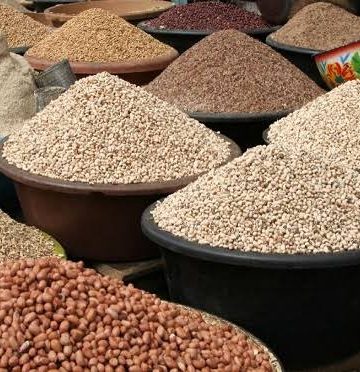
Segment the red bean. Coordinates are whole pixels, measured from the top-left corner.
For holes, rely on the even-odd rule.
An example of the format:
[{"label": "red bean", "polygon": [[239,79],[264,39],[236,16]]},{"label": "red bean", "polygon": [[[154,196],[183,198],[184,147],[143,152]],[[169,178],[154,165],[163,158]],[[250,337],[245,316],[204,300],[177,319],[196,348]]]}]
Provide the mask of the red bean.
[{"label": "red bean", "polygon": [[194,30],[214,31],[228,29],[235,29],[243,31],[267,28],[270,26],[260,16],[235,5],[212,1],[204,2],[191,3],[186,5],[176,6],[165,12],[156,18],[147,22],[147,24],[154,28],[163,29]]}]

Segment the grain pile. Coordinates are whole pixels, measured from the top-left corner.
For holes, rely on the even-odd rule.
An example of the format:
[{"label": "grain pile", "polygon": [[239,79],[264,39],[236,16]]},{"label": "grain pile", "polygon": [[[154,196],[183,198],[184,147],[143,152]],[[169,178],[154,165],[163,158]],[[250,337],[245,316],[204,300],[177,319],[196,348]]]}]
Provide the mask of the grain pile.
[{"label": "grain pile", "polygon": [[353,14],[342,8],[332,4],[322,2],[318,2],[307,6],[302,9],[280,29],[271,35],[274,40],[283,43],[299,47],[317,50],[330,50],[347,44],[359,40],[360,30],[360,17]]},{"label": "grain pile", "polygon": [[49,33],[49,29],[42,24],[21,13],[12,7],[0,3],[0,33],[3,33],[6,37],[11,48],[20,47],[28,47],[33,45],[41,40]]},{"label": "grain pile", "polygon": [[17,130],[23,125],[24,121],[31,118],[35,113],[35,105],[34,90],[36,89],[33,74],[33,70],[24,58],[18,55],[9,53],[7,42],[4,36],[0,33],[0,104],[0,137],[3,137]]},{"label": "grain pile", "polygon": [[215,32],[201,41],[184,53],[146,87],[148,91],[186,111],[193,112],[231,112],[252,113],[291,110],[298,108],[324,92],[309,78],[279,54],[264,44],[244,34],[233,30]]},{"label": "grain pile", "polygon": [[3,154],[10,163],[29,172],[49,177],[72,181],[110,184],[147,182],[171,180],[206,172],[226,161],[230,154],[228,143],[206,127],[165,102],[148,93],[144,90],[107,73],[102,73],[78,81],[65,93],[26,123],[20,131],[10,137],[4,147]]},{"label": "grain pile", "polygon": [[149,26],[159,29],[199,30],[208,31],[213,31],[225,29],[252,30],[269,28],[269,25],[262,18],[261,16],[243,9],[241,7],[231,4],[226,4],[214,1],[199,2],[176,6],[165,12],[156,18],[145,23]]},{"label": "grain pile", "polygon": [[96,8],[82,12],[78,15],[67,22],[60,28],[50,34],[27,52],[27,55],[36,57],[51,61],[59,61],[66,58],[70,61],[77,62],[118,62],[132,60],[138,60],[162,56],[171,52],[172,48],[160,42],[123,19],[117,15],[101,9]]},{"label": "grain pile", "polygon": [[37,258],[54,255],[54,242],[41,232],[35,228],[21,224],[13,220],[0,210],[0,262],[3,262],[7,260],[11,260],[31,258]]},{"label": "grain pile", "polygon": [[360,95],[360,81],[355,80],[346,83],[318,98],[301,109],[282,119],[271,125],[268,134],[269,140],[273,143],[279,145],[291,153],[296,153],[304,151],[339,164],[356,169],[360,169],[360,109],[359,105]]},{"label": "grain pile", "polygon": [[21,261],[0,266],[0,286],[2,290],[0,297],[0,318],[3,322],[0,326],[0,340],[2,352],[0,367],[9,370],[48,372],[84,371],[149,372],[176,371],[250,371],[266,372],[272,370],[269,360],[269,355],[245,335],[228,325],[209,325],[200,313],[187,310],[160,300],[156,296],[137,289],[130,285],[126,286],[116,279],[101,276],[93,270],[84,268],[82,263],[75,263],[53,259]]},{"label": "grain pile", "polygon": [[360,248],[360,174],[337,166],[306,154],[295,156],[286,154],[272,145],[255,147],[226,165],[203,176],[193,183],[168,197],[153,210],[153,218],[160,228],[190,241],[249,252],[299,254],[329,253]]}]

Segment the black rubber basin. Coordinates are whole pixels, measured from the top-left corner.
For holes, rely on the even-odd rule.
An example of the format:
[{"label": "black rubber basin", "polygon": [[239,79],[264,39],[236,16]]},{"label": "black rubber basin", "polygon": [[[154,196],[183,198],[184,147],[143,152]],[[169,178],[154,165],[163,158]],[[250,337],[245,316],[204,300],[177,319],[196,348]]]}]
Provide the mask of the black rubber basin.
[{"label": "black rubber basin", "polygon": [[[18,218],[21,213],[21,210],[14,184],[9,178],[4,175],[5,174],[0,173],[0,210],[1,210],[8,214],[13,218]],[[0,141],[4,141],[4,137],[0,137]]]},{"label": "black rubber basin", "polygon": [[248,253],[196,244],[177,237],[158,228],[151,215],[154,204],[144,212],[142,219],[142,228],[145,235],[161,249],[165,264],[166,277],[171,301],[202,309],[228,320],[245,328],[257,335],[269,345],[284,363],[285,370],[301,370],[331,364],[354,354],[360,350],[360,324],[359,320],[360,308],[360,251],[332,254],[302,255],[289,255]]},{"label": "black rubber basin", "polygon": [[266,39],[266,43],[274,49],[278,51],[281,55],[287,59],[296,66],[319,85],[324,89],[329,90],[328,86],[324,82],[320,74],[313,56],[322,50],[315,50],[297,47],[277,42],[272,38],[270,33]]},{"label": "black rubber basin", "polygon": [[204,124],[209,128],[224,135],[232,140],[240,147],[243,152],[252,147],[265,144],[263,137],[263,132],[268,129],[269,125],[282,118],[288,115],[291,111],[285,111],[281,112],[257,113],[252,114],[240,113],[213,113],[191,112],[187,112],[188,115],[193,118]]},{"label": "black rubber basin", "polygon": [[[147,24],[147,21],[142,21],[137,26],[144,31],[160,41],[175,48],[179,53],[183,53],[205,37],[210,35],[213,31],[189,30],[182,30],[162,29],[154,28]],[[280,27],[276,26],[277,27],[272,27],[250,31],[245,32],[249,35],[261,41],[265,41],[267,36],[271,33],[276,31]]]},{"label": "black rubber basin", "polygon": [[[138,261],[160,256],[157,246],[143,236],[140,226],[141,215],[146,207],[160,198],[170,194],[180,189],[196,179],[200,175],[195,175],[174,180],[148,183],[120,184],[90,184],[79,182],[71,182],[32,174],[8,163],[2,155],[3,146],[4,142],[0,142],[0,171],[14,182],[26,224],[36,227],[54,237],[65,249],[70,259],[80,259],[90,261]],[[229,144],[230,154],[223,164],[241,155],[241,151],[235,143],[228,139],[224,138]]]},{"label": "black rubber basin", "polygon": [[30,47],[17,47],[13,48],[10,48],[9,51],[13,53],[18,54],[23,56],[29,48]]}]

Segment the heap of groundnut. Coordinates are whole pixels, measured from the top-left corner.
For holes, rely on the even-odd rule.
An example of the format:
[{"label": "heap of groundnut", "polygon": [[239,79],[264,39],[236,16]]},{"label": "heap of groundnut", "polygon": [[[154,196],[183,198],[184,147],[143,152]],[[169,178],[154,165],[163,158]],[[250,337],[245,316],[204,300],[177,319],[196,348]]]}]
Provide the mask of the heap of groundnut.
[{"label": "heap of groundnut", "polygon": [[75,263],[54,258],[43,258],[38,260],[31,259],[11,262],[0,265],[0,371],[79,372],[83,371],[130,372],[221,371],[225,372],[246,371],[272,371],[268,354],[244,334],[227,324],[209,324],[201,314],[160,300],[156,296],[123,284],[118,280],[97,274],[94,270],[85,268],[81,262]]}]

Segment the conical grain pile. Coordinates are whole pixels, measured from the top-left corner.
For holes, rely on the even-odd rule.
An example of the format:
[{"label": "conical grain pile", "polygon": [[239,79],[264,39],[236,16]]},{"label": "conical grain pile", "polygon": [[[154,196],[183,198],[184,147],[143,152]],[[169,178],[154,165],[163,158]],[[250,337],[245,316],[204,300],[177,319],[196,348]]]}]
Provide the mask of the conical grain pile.
[{"label": "conical grain pile", "polygon": [[322,89],[303,73],[279,54],[264,44],[240,32],[233,30],[227,30],[214,33],[201,41],[183,54],[146,87],[148,91],[186,111],[193,112],[236,112],[245,113],[276,112],[296,109],[323,93]]},{"label": "conical grain pile", "polygon": [[274,40],[286,44],[298,47],[319,50],[330,50],[359,40],[360,30],[360,17],[357,16],[338,6],[332,4],[321,2],[317,2],[303,8],[291,19],[282,27],[277,31],[271,35]]},{"label": "conical grain pile", "polygon": [[153,210],[153,218],[160,228],[186,240],[202,244],[248,252],[292,254],[312,254],[356,250],[360,249],[360,174],[332,163],[327,163],[320,159],[305,153],[300,156],[291,156],[273,145],[255,147],[226,165],[208,173],[183,189],[169,196]]},{"label": "conical grain pile", "polygon": [[65,58],[72,62],[117,62],[139,60],[162,56],[168,53],[173,49],[157,40],[129,23],[117,15],[99,8],[95,8],[83,12],[66,23],[28,51],[27,55],[50,61],[59,61]]},{"label": "conical grain pile", "polygon": [[188,176],[194,176],[207,171],[225,162],[230,154],[229,144],[215,133],[167,103],[148,93],[144,90],[107,73],[102,73],[78,81],[66,92],[26,123],[20,131],[10,137],[4,145],[3,155],[12,164],[31,173],[64,180],[95,184],[144,183],[179,179]]},{"label": "conical grain pile", "polygon": [[336,88],[311,102],[299,110],[280,120],[271,125],[268,135],[270,142],[280,146],[290,153],[295,153],[308,152],[326,160],[356,169],[360,169],[360,108],[359,104],[360,96],[360,80],[354,80],[346,83]]},{"label": "conical grain pile", "polygon": [[30,47],[44,38],[50,31],[47,27],[13,8],[13,7],[6,5],[0,3],[0,33],[4,34],[6,37],[10,48],[23,47]]}]

